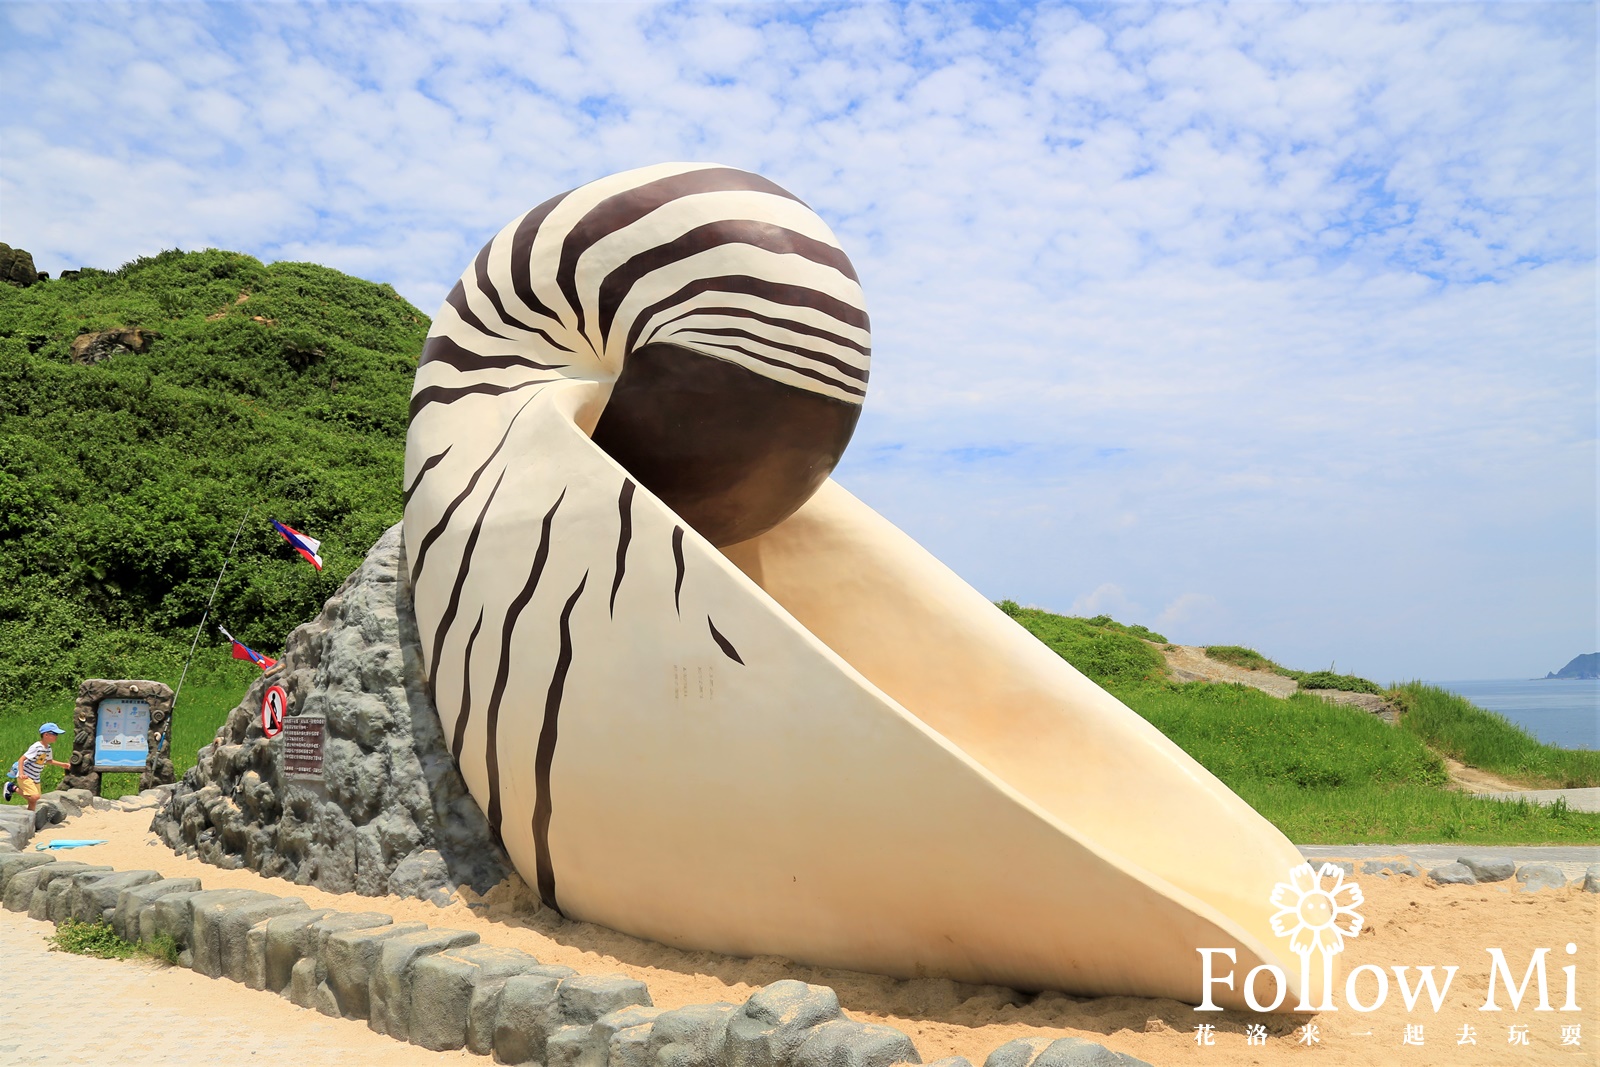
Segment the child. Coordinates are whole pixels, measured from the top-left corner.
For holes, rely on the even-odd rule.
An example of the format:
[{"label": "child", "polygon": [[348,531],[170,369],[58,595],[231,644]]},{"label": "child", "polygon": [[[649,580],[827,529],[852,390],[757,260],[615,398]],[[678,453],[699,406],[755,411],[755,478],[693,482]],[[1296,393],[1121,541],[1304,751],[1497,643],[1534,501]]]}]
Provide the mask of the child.
[{"label": "child", "polygon": [[40,740],[29,747],[17,765],[20,770],[17,783],[7,782],[4,793],[6,801],[10,799],[14,791],[19,791],[26,798],[28,810],[34,810],[41,795],[40,778],[45,762],[68,770],[70,764],[53,759],[52,745],[64,731],[51,721],[40,726]]}]

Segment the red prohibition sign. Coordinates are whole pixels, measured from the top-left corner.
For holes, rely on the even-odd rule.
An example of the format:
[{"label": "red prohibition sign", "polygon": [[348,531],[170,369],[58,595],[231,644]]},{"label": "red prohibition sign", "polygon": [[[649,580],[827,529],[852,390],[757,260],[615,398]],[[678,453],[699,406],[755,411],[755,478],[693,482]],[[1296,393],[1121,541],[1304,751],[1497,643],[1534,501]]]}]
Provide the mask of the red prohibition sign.
[{"label": "red prohibition sign", "polygon": [[261,717],[263,733],[267,738],[273,738],[281,732],[283,721],[287,706],[287,694],[281,685],[273,685],[268,688],[263,696],[261,708]]}]

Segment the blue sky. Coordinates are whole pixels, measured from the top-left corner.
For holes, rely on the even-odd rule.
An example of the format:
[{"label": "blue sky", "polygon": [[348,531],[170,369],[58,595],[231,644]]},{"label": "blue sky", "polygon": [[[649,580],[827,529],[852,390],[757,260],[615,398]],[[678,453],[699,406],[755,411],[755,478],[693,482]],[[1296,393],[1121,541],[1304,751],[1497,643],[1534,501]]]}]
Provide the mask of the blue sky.
[{"label": "blue sky", "polygon": [[665,160],[712,160],[763,172],[809,202],[833,227],[858,267],[874,321],[874,376],[859,431],[836,476],[991,597],[1144,623],[1183,643],[1246,643],[1291,666],[1350,670],[1382,680],[1537,676],[1596,646],[1596,23],[1592,4],[931,5],[44,4],[0,2],[0,239],[32,251],[43,270],[115,265],[164,248],[226,247],[270,259],[313,260],[392,285],[430,314],[478,247],[509,219],[553,194],[613,171]]}]

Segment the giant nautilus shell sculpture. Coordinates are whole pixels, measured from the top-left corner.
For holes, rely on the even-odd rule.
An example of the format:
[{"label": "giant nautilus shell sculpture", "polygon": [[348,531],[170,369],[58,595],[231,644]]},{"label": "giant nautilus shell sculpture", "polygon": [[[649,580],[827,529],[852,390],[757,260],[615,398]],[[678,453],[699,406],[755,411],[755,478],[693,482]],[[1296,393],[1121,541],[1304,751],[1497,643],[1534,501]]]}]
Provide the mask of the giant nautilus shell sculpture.
[{"label": "giant nautilus shell sculpture", "polygon": [[465,779],[515,864],[547,905],[569,916],[683,948],[757,954],[899,976],[939,976],[1025,988],[1198,999],[1200,946],[1235,949],[1239,972],[1276,962],[1268,896],[1301,857],[1281,834],[1161,734],[1042,645],[896,528],[828,478],[855,426],[868,383],[869,323],[856,273],[827,225],[799,199],[761,176],[713,164],[663,164],[604,178],[545,202],[500,230],[466,270],[434,320],[416,375],[406,456],[405,542],[426,667],[437,709]]}]

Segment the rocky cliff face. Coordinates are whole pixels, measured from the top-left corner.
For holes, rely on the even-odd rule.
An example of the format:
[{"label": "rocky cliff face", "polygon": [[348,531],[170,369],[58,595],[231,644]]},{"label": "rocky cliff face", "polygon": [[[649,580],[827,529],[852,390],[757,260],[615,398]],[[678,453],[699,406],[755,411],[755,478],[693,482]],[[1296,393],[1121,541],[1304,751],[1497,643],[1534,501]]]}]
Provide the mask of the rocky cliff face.
[{"label": "rocky cliff face", "polygon": [[[151,826],[170,846],[222,867],[244,867],[334,892],[413,895],[443,901],[456,886],[466,884],[481,893],[513,872],[456,769],[425,684],[419,640],[408,587],[400,525],[388,530],[316,620],[292,631],[281,666],[253,684]],[[288,693],[288,715],[323,718],[325,735],[322,781],[285,778],[282,739],[264,737],[261,718],[262,694],[274,682]]]}]

